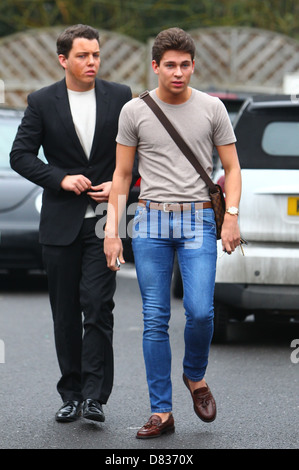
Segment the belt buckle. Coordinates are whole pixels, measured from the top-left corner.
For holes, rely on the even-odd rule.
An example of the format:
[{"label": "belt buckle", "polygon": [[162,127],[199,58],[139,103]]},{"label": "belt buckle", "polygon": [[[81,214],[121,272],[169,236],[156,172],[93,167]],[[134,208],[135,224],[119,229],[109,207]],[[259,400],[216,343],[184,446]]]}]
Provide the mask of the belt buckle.
[{"label": "belt buckle", "polygon": [[167,210],[167,206],[169,206],[169,203],[163,203],[163,212],[170,212],[170,210]]}]

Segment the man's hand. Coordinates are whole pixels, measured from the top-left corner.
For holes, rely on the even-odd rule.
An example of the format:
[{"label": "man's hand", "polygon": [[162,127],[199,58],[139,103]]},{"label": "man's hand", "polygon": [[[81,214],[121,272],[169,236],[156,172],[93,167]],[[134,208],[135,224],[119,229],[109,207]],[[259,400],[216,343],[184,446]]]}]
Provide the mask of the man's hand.
[{"label": "man's hand", "polygon": [[121,264],[125,263],[123,256],[123,251],[122,242],[120,238],[118,237],[110,237],[106,235],[104,242],[104,252],[106,256],[107,263],[108,269],[109,267],[112,271],[116,271],[120,269],[116,265],[116,258],[118,257]]},{"label": "man's hand", "polygon": [[240,232],[238,224],[238,219],[236,215],[225,214],[223,223],[222,228],[221,235],[223,251],[228,252],[226,253],[230,254],[235,251],[235,248],[240,245]]},{"label": "man's hand", "polygon": [[112,181],[108,181],[96,186],[92,186],[90,187],[91,191],[87,193],[90,197],[98,203],[106,201],[108,201],[109,196],[112,184]]},{"label": "man's hand", "polygon": [[79,195],[87,190],[91,188],[91,182],[88,178],[83,175],[79,174],[80,175],[66,175],[61,182],[61,187],[66,191],[71,191],[75,192],[76,195]]}]

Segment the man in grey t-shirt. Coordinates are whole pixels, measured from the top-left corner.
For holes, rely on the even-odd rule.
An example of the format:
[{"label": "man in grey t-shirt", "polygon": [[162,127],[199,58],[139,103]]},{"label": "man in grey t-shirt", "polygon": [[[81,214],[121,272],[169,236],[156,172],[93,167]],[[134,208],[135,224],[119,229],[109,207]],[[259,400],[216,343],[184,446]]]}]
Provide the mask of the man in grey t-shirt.
[{"label": "man in grey t-shirt", "polygon": [[[213,332],[213,299],[217,253],[215,219],[206,184],[176,145],[151,110],[142,99],[137,98],[125,104],[121,112],[117,140],[117,162],[110,195],[104,247],[108,266],[113,270],[119,269],[115,264],[117,256],[123,262],[122,247],[118,232],[118,217],[124,209],[124,195],[128,194],[135,151],[138,150],[141,181],[140,201],[135,214],[133,232],[133,246],[137,276],[142,296],[144,321],[143,348],[152,415],[144,427],[138,430],[136,437],[142,439],[157,437],[164,433],[174,431],[174,420],[172,412],[171,354],[168,332],[170,313],[170,289],[174,256],[176,251],[183,280],[186,322],[184,334],[185,352],[183,363],[183,379],[192,396],[195,413],[205,422],[212,422],[216,416],[216,405],[213,395],[204,378],[208,362],[209,350]],[[158,78],[158,88],[149,93],[187,142],[208,174],[212,173],[212,156],[213,146],[217,148],[225,173],[226,212],[221,235],[223,249],[231,254],[240,243],[240,235],[237,216],[241,190],[241,178],[234,133],[227,113],[221,101],[188,86],[194,69],[195,44],[190,36],[179,28],[171,28],[160,33],[155,40],[152,52],[152,67]]]}]

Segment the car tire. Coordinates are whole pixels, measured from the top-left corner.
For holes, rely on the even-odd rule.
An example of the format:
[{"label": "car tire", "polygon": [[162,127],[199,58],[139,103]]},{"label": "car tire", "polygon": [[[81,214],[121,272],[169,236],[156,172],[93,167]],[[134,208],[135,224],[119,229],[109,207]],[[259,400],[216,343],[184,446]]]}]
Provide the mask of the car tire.
[{"label": "car tire", "polygon": [[226,306],[216,301],[214,303],[214,332],[212,342],[215,343],[223,343],[227,341],[228,318],[228,310]]}]

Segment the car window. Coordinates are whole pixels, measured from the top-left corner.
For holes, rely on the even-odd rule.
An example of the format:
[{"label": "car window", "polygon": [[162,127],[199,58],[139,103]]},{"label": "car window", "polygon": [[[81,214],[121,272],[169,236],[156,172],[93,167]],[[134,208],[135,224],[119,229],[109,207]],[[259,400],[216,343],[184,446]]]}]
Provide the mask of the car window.
[{"label": "car window", "polygon": [[244,105],[234,124],[234,128],[237,140],[236,144],[239,157],[240,164],[243,169],[286,169],[290,170],[299,168],[299,144],[298,137],[299,123],[298,106],[285,105],[277,106],[268,101],[267,103],[262,106]]},{"label": "car window", "polygon": [[[11,169],[9,156],[12,146],[14,140],[23,115],[23,113],[21,112],[10,110],[1,110],[0,113],[0,169],[4,170]],[[38,155],[39,158],[46,162],[42,148],[41,148]]]},{"label": "car window", "polygon": [[286,156],[299,156],[299,122],[272,122],[267,125],[264,131],[262,139],[262,147],[264,151],[270,155],[277,156],[285,155]]},{"label": "car window", "polygon": [[0,169],[10,169],[9,156],[11,150],[12,144],[16,135],[18,127],[20,123],[20,119],[9,117],[1,117],[0,120]]},{"label": "car window", "polygon": [[222,100],[225,105],[229,115],[231,122],[233,123],[236,117],[237,116],[242,104],[243,104],[244,100],[238,99],[234,100]]}]

